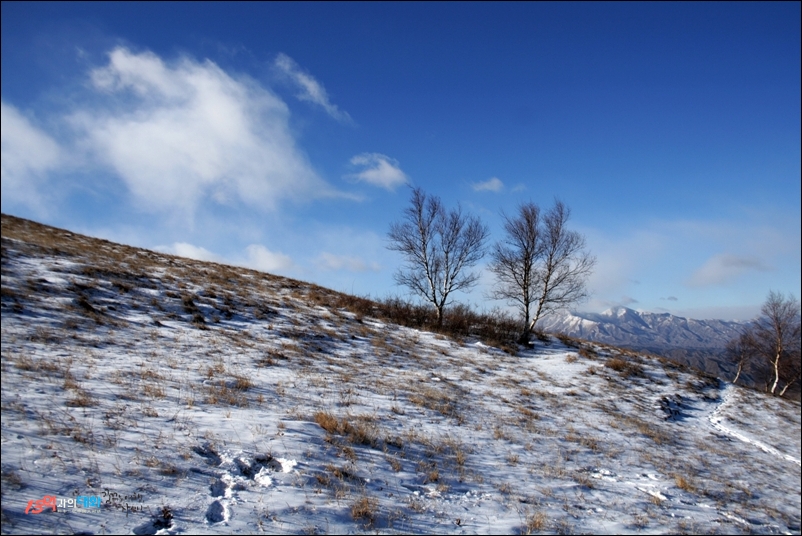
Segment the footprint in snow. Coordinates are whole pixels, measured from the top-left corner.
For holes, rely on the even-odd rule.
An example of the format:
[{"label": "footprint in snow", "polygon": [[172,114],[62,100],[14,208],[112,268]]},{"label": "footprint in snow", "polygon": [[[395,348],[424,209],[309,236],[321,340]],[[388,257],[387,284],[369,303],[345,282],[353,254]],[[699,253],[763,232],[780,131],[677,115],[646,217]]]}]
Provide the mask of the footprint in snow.
[{"label": "footprint in snow", "polygon": [[206,519],[210,524],[219,523],[225,521],[229,518],[229,509],[220,501],[215,499],[209,506],[206,513]]},{"label": "footprint in snow", "polygon": [[210,465],[215,465],[222,470],[220,476],[211,483],[209,489],[210,496],[213,500],[208,506],[205,516],[206,522],[210,524],[224,523],[230,519],[233,514],[231,509],[232,495],[237,491],[244,490],[254,485],[265,487],[271,486],[273,482],[272,474],[281,472],[288,473],[297,465],[297,461],[280,458],[275,458],[269,454],[260,454],[253,457],[242,455],[233,458],[226,454],[220,455],[211,446],[205,445],[201,447],[194,447],[193,451],[205,458]]}]

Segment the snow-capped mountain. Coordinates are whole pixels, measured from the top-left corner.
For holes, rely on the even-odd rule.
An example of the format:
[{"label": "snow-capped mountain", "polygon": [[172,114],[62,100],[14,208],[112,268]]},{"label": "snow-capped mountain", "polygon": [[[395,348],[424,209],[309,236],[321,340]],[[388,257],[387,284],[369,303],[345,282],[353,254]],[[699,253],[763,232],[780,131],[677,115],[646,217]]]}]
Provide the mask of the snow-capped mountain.
[{"label": "snow-capped mountain", "polygon": [[719,320],[695,320],[664,313],[639,312],[625,307],[615,307],[600,313],[572,313],[562,317],[555,316],[544,320],[538,326],[545,331],[560,333],[587,340],[661,353],[677,349],[690,350],[707,350],[714,354],[719,352],[725,347],[727,342],[738,335],[745,324],[739,322]]}]

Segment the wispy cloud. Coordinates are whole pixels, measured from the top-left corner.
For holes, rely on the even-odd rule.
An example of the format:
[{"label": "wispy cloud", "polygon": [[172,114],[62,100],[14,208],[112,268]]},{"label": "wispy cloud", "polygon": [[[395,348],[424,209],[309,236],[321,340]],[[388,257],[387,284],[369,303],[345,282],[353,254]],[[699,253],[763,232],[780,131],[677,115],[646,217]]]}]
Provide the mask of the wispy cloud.
[{"label": "wispy cloud", "polygon": [[497,192],[501,191],[505,187],[502,181],[496,177],[492,177],[492,178],[482,182],[472,184],[473,191],[488,191]]},{"label": "wispy cloud", "polygon": [[2,196],[4,203],[24,205],[40,214],[44,212],[41,187],[46,178],[48,172],[58,167],[64,160],[63,151],[56,141],[37,127],[15,107],[2,101],[0,107],[0,182],[2,186]]},{"label": "wispy cloud", "polygon": [[151,52],[136,53],[120,46],[110,52],[108,65],[91,71],[91,81],[95,96],[69,116],[69,121],[96,162],[108,167],[120,176],[141,207],[155,211],[178,212],[191,217],[200,203],[207,201],[225,205],[245,204],[263,211],[274,210],[283,199],[303,200],[338,194],[320,178],[297,145],[288,125],[289,108],[278,97],[252,80],[228,74],[211,61],[199,62],[186,57],[169,65]]},{"label": "wispy cloud", "polygon": [[695,287],[699,287],[719,285],[730,283],[745,273],[754,271],[763,272],[771,270],[760,258],[753,256],[740,256],[729,254],[719,254],[710,258],[699,268],[691,275],[687,281],[688,286]]},{"label": "wispy cloud", "polygon": [[368,262],[361,258],[352,256],[340,255],[325,252],[320,254],[316,263],[319,269],[335,271],[342,270],[354,272],[362,272],[371,271],[378,272],[381,268],[379,264],[375,262]]},{"label": "wispy cloud", "polygon": [[408,177],[401,169],[398,161],[385,155],[378,153],[362,153],[351,158],[350,163],[354,166],[364,167],[364,169],[357,173],[346,175],[347,178],[350,178],[384,188],[393,191],[396,187],[408,183]]},{"label": "wispy cloud", "polygon": [[339,109],[336,105],[331,102],[327,92],[323,85],[315,79],[312,75],[305,71],[291,58],[285,54],[280,53],[275,60],[274,64],[276,68],[282,76],[293,84],[297,90],[296,97],[300,100],[312,103],[319,106],[325,110],[328,115],[341,122],[350,124],[354,122],[348,113]]}]

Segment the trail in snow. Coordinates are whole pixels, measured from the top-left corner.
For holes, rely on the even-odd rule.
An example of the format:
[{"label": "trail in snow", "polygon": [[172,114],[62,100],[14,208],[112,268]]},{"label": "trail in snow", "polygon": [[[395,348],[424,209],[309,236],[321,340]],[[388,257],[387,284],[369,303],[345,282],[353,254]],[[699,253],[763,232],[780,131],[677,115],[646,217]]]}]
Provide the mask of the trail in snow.
[{"label": "trail in snow", "polygon": [[727,384],[722,394],[723,401],[718,406],[708,417],[711,424],[715,429],[725,434],[735,438],[741,441],[755,446],[767,453],[773,455],[802,466],[802,462],[798,459],[786,454],[780,452],[776,449],[757,440],[748,437],[722,424],[724,418],[721,414],[722,410],[731,402],[732,394],[735,387],[731,384]]}]

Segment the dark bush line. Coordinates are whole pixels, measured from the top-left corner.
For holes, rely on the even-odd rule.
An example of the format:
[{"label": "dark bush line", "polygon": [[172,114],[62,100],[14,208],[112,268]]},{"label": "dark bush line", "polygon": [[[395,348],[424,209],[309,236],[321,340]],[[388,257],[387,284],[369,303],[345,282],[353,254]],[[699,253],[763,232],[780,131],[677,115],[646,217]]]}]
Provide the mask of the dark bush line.
[{"label": "dark bush line", "polygon": [[391,297],[379,300],[330,292],[323,294],[313,289],[310,297],[315,303],[349,311],[355,314],[358,322],[367,317],[412,328],[435,332],[457,339],[474,337],[491,346],[498,347],[514,355],[518,349],[516,341],[520,334],[520,322],[505,312],[498,310],[487,313],[480,313],[463,304],[453,305],[445,309],[442,325],[438,326],[436,310],[431,305],[417,304],[398,297]]}]

